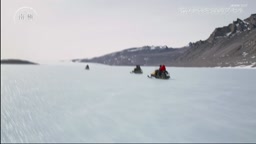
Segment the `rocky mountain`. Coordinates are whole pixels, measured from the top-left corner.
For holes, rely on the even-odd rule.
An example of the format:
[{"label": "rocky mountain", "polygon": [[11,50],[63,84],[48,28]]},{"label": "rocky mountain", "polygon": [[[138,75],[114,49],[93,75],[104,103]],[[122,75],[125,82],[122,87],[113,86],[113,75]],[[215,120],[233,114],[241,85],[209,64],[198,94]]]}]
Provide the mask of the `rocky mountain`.
[{"label": "rocky mountain", "polygon": [[218,66],[222,67],[230,66],[251,65],[256,67],[256,14],[252,14],[249,18],[243,19],[245,20],[238,19],[226,26],[215,29],[207,40],[201,40],[193,43],[189,43],[189,46],[180,48],[172,48],[165,46],[148,46],[138,47],[126,49],[122,51],[111,53],[103,56],[97,57],[90,59],[75,59],[71,61],[76,62],[92,62],[105,64],[112,65],[133,65],[137,64],[144,65],[154,65],[165,64],[170,66],[213,67]]},{"label": "rocky mountain", "polygon": [[30,64],[34,65],[37,65],[37,63],[31,62],[26,60],[12,59],[2,59],[1,62],[1,64],[27,64],[32,65]]},{"label": "rocky mountain", "polygon": [[76,59],[71,61],[76,62],[93,62],[105,64],[110,65],[137,65],[135,64],[144,65],[158,65],[158,64],[163,62],[164,61],[173,61],[177,58],[188,49],[186,48],[179,49],[175,48],[170,48],[166,46],[144,46],[142,47],[138,47],[126,49],[122,51],[111,53],[100,57],[96,57],[91,59]]},{"label": "rocky mountain", "polygon": [[[190,48],[175,62],[180,62],[180,64],[187,66],[228,66],[251,65],[256,65],[256,14],[253,14],[248,18],[244,20],[237,19],[237,20],[227,26],[222,27],[220,28],[216,28],[210,36],[209,38],[204,41],[199,41],[194,43],[190,43]],[[178,63],[172,63],[178,65]]]}]

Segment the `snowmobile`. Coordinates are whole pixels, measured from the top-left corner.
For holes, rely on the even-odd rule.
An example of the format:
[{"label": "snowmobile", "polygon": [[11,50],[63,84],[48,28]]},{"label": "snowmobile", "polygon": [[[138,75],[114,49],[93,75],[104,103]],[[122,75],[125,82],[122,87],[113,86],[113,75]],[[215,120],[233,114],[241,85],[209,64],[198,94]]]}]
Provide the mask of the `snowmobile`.
[{"label": "snowmobile", "polygon": [[142,74],[143,73],[141,67],[140,69],[140,65],[136,65],[136,69],[135,67],[134,70],[131,72],[129,73]]},{"label": "snowmobile", "polygon": [[144,73],[143,72],[141,69],[139,70],[134,70],[130,73],[140,74]]},{"label": "snowmobile", "polygon": [[89,70],[89,65],[86,65],[85,69],[88,70]]},{"label": "snowmobile", "polygon": [[170,77],[169,73],[166,71],[165,71],[161,73],[160,74],[158,70],[154,71],[156,72],[151,73],[150,77],[148,74],[149,79],[150,78],[154,78],[153,77],[157,79],[169,79]]}]

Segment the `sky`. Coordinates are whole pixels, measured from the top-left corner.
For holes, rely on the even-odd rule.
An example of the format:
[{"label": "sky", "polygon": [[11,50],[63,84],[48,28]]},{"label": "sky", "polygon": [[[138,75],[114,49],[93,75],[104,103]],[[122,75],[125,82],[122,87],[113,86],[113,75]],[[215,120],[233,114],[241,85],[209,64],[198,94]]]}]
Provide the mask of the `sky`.
[{"label": "sky", "polygon": [[186,46],[190,42],[207,39],[216,27],[226,26],[238,18],[244,19],[256,12],[255,6],[256,0],[153,0],[1,0],[1,59],[10,58],[14,58],[30,60],[66,60],[78,58],[90,58],[121,50],[128,48],[145,46],[146,45],[165,45],[176,48]]}]

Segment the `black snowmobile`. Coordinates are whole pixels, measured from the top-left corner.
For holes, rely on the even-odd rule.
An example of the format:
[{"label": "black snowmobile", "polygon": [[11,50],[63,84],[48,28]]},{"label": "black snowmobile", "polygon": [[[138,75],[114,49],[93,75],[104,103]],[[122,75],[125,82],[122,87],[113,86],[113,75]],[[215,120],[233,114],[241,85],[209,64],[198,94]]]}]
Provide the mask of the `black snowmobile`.
[{"label": "black snowmobile", "polygon": [[144,72],[141,70],[134,70],[130,73],[141,74]]},{"label": "black snowmobile", "polygon": [[139,65],[136,65],[136,68],[130,73],[140,74],[144,73],[143,72]]},{"label": "black snowmobile", "polygon": [[85,69],[88,70],[89,70],[89,65],[86,65]]},{"label": "black snowmobile", "polygon": [[151,76],[148,75],[149,78],[154,78],[152,77],[159,79],[169,79],[170,77],[169,73],[167,71],[161,72],[158,70],[157,70],[150,75]]}]

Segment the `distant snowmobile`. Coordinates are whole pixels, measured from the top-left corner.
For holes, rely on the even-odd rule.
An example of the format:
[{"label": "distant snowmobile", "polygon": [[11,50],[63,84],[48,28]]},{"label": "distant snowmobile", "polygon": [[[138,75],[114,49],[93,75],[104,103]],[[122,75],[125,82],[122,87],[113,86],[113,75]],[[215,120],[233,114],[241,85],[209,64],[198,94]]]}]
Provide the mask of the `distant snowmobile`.
[{"label": "distant snowmobile", "polygon": [[142,70],[138,71],[133,71],[130,73],[141,74],[143,73]]},{"label": "distant snowmobile", "polygon": [[85,69],[88,70],[89,70],[89,65],[86,65]]},{"label": "distant snowmobile", "polygon": [[140,74],[144,73],[143,72],[139,65],[136,65],[136,69],[135,67],[134,70],[130,73]]}]

